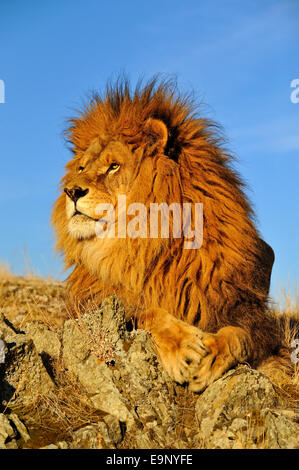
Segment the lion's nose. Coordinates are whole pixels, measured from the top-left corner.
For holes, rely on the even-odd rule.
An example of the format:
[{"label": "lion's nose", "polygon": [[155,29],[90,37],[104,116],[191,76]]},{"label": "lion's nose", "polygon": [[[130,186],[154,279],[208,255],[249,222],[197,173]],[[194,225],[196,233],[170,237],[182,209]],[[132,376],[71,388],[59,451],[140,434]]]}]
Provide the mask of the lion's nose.
[{"label": "lion's nose", "polygon": [[75,202],[80,198],[84,196],[88,193],[89,190],[87,189],[83,189],[80,187],[75,186],[71,188],[64,188],[64,191],[70,198],[72,200]]}]

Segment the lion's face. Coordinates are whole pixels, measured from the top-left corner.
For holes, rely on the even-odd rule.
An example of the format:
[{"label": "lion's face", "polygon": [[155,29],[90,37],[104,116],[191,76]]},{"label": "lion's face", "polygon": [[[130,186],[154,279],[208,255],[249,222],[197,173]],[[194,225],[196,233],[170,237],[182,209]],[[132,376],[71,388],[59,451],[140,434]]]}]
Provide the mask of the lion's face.
[{"label": "lion's face", "polygon": [[[125,195],[127,204],[134,202],[145,203],[157,199],[154,190],[153,179],[160,186],[161,181],[165,182],[166,173],[170,172],[168,159],[163,156],[163,149],[165,145],[167,132],[165,125],[160,121],[151,119],[146,122],[141,135],[143,136],[138,145],[131,144],[125,141],[120,135],[108,136],[99,135],[91,139],[85,150],[77,150],[74,157],[66,166],[67,171],[63,179],[63,187],[64,191],[56,203],[53,214],[53,221],[61,240],[64,249],[68,247],[70,239],[79,244],[82,249],[86,240],[90,248],[92,240],[102,246],[104,240],[97,240],[97,223],[106,223],[102,204],[108,204],[114,207],[116,222],[118,217],[118,196]],[[159,198],[164,201],[164,192],[159,189]]]},{"label": "lion's face", "polygon": [[116,208],[117,196],[121,194],[127,195],[130,191],[134,176],[134,169],[138,163],[138,155],[131,151],[129,147],[120,141],[113,140],[105,146],[101,143],[99,138],[95,138],[91,143],[86,151],[83,155],[75,157],[67,166],[68,172],[65,178],[65,215],[67,222],[67,228],[68,232],[73,238],[82,240],[92,238],[96,236],[96,224],[101,218],[101,214],[98,209],[100,204],[106,203],[111,204]]}]

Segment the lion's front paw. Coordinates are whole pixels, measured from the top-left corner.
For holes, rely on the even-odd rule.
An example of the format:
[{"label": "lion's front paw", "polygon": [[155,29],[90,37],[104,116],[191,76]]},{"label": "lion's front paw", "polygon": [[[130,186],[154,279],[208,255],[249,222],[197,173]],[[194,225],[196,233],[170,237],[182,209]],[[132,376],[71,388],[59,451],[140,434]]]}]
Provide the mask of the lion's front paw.
[{"label": "lion's front paw", "polygon": [[171,377],[180,384],[189,383],[193,373],[199,368],[204,357],[209,353],[203,342],[203,332],[195,327],[179,320],[173,320],[169,328],[160,331],[153,336],[155,340],[156,345],[162,364]]},{"label": "lion's front paw", "polygon": [[238,361],[231,351],[232,343],[227,341],[227,335],[206,333],[190,325],[184,324],[183,330],[183,336],[179,342],[169,340],[160,342],[159,352],[163,365],[171,377],[180,384],[189,383],[189,390],[196,392],[201,392],[210,384],[219,378],[228,370],[235,365]]},{"label": "lion's front paw", "polygon": [[206,352],[200,363],[194,363],[190,365],[188,381],[189,385],[189,390],[196,392],[201,392],[210,384],[219,378],[229,367],[231,362],[228,356],[221,354],[218,347],[216,335],[204,333],[202,339]]},{"label": "lion's front paw", "polygon": [[170,363],[172,367],[169,374],[179,383],[188,383],[190,391],[201,392],[210,384],[222,376],[222,374],[235,364],[235,360],[230,353],[228,347],[217,335],[213,334],[205,333],[193,327],[185,337],[176,351],[176,357],[172,361],[168,359],[168,369]]},{"label": "lion's front paw", "polygon": [[223,375],[227,371],[239,362],[244,362],[248,359],[250,350],[248,338],[240,328],[230,327],[225,327],[216,334],[203,333],[202,343],[208,352],[197,367],[192,368],[189,381],[189,390],[196,392],[202,392],[205,388]]},{"label": "lion's front paw", "polygon": [[181,384],[185,383],[189,383],[194,371],[198,370],[203,360],[208,353],[208,351],[203,342],[203,335],[201,331],[194,327],[191,327],[186,336],[180,343],[180,344],[176,351],[175,356],[167,362],[171,365],[171,369],[170,373],[177,382]]}]

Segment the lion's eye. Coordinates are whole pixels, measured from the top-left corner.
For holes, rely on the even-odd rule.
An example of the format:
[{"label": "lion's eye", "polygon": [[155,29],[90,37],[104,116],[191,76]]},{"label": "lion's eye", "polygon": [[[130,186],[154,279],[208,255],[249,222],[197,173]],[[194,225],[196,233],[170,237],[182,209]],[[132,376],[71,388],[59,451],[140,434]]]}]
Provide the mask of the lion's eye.
[{"label": "lion's eye", "polygon": [[84,169],[84,167],[83,166],[79,166],[78,171],[79,173],[83,171]]},{"label": "lion's eye", "polygon": [[120,165],[116,163],[112,163],[109,167],[107,171],[107,173],[112,172],[113,172],[117,171],[120,167]]}]

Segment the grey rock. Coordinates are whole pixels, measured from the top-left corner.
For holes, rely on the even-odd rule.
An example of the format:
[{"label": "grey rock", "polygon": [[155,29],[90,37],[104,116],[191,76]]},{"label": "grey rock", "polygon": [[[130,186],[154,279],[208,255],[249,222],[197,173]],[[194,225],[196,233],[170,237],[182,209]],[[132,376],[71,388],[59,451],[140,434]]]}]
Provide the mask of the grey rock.
[{"label": "grey rock", "polygon": [[57,449],[59,448],[58,445],[53,444],[49,444],[49,445],[42,447],[39,448],[41,449]]},{"label": "grey rock", "polygon": [[27,428],[25,425],[19,418],[15,413],[11,413],[9,416],[10,421],[13,422],[20,436],[23,440],[25,442],[29,441],[30,440],[30,436]]},{"label": "grey rock", "polygon": [[16,434],[9,420],[6,415],[2,414],[0,414],[0,449],[9,449],[11,448],[16,449],[18,448],[17,444],[15,440]]},{"label": "grey rock", "polygon": [[260,411],[260,413],[255,412],[255,421],[259,420],[260,427],[256,421],[251,428],[251,438],[256,442],[264,444],[266,448],[279,449],[299,449],[299,425],[287,418],[282,414],[276,411],[266,409]]},{"label": "grey rock", "polygon": [[20,334],[24,334],[24,331],[18,329],[14,327],[14,326],[5,316],[1,311],[0,313],[0,337],[5,344],[8,343],[13,342],[15,337]]},{"label": "grey rock", "polygon": [[46,446],[42,447],[39,448],[41,449],[68,449],[70,448],[67,442],[65,441],[61,441],[56,444],[50,444]]},{"label": "grey rock", "polygon": [[223,427],[234,419],[246,414],[257,407],[261,409],[265,407],[276,407],[278,403],[278,397],[273,385],[267,377],[252,369],[246,366],[240,366],[236,369],[230,371],[207,388],[198,399],[196,405],[196,413],[198,421],[200,424],[200,430],[206,435],[211,434],[215,429]]},{"label": "grey rock", "polygon": [[30,439],[27,428],[15,414],[6,415],[2,413],[0,415],[0,449],[15,449],[19,448],[18,441],[21,437],[25,443],[27,441]]},{"label": "grey rock", "polygon": [[84,314],[78,322],[70,320],[65,323],[63,334],[63,359],[67,369],[76,375],[88,394],[90,400],[95,408],[104,411],[118,420],[126,431],[135,437],[150,430],[152,435],[159,441],[174,432],[177,411],[174,399],[174,384],[158,362],[149,333],[137,329],[129,333],[125,327],[123,306],[113,297],[108,297],[99,310]]},{"label": "grey rock", "polygon": [[69,448],[74,449],[82,448],[89,449],[115,449],[117,444],[122,441],[122,435],[119,422],[114,416],[108,415],[103,421],[96,424],[85,426],[74,433],[72,441],[69,444]]},{"label": "grey rock", "polygon": [[70,443],[69,448],[78,449],[100,449],[104,448],[102,445],[102,436],[100,430],[98,426],[88,425],[78,430],[74,433],[72,442]]},{"label": "grey rock", "polygon": [[61,344],[59,339],[57,335],[52,331],[44,324],[36,321],[27,323],[23,328],[26,334],[32,339],[37,350],[39,354],[45,354],[52,358],[58,359],[59,357]]},{"label": "grey rock", "polygon": [[42,447],[42,449],[116,449],[116,443],[120,442],[122,438],[118,420],[112,416],[107,416],[105,420],[96,424],[84,426],[73,433],[72,438],[67,441],[62,441]]},{"label": "grey rock", "polygon": [[273,385],[267,377],[257,371],[245,366],[240,366],[236,369],[230,371],[217,381],[208,387],[198,399],[196,405],[196,415],[199,425],[199,433],[197,437],[197,442],[203,442],[205,447],[216,448],[240,448],[249,447],[284,448],[297,447],[299,443],[299,425],[278,412],[275,413],[271,411],[277,409],[281,403],[280,399]]},{"label": "grey rock", "polygon": [[11,408],[29,406],[33,403],[40,394],[46,394],[53,390],[55,386],[44,365],[35,347],[33,340],[26,335],[20,332],[15,332],[13,328],[9,327],[7,323],[2,321],[1,328],[5,338],[7,350],[5,359],[5,363],[1,365],[0,388],[0,397],[3,405]]},{"label": "grey rock", "polygon": [[[85,389],[94,407],[103,411],[111,414],[119,419],[119,421],[125,422],[129,425],[133,423],[133,417],[123,401],[120,392],[114,384],[112,371],[107,366],[92,350],[93,346],[90,332],[79,324],[72,320],[65,322],[63,333],[63,361],[68,370],[76,376]],[[96,323],[96,319],[101,317],[95,314],[94,323]],[[94,342],[97,342],[95,337]],[[97,332],[94,333],[96,337]]]},{"label": "grey rock", "polygon": [[121,442],[123,438],[122,431],[119,420],[112,415],[108,415],[103,418],[103,422],[99,423],[99,427],[101,436],[101,440],[104,442],[105,446],[114,448]]}]

